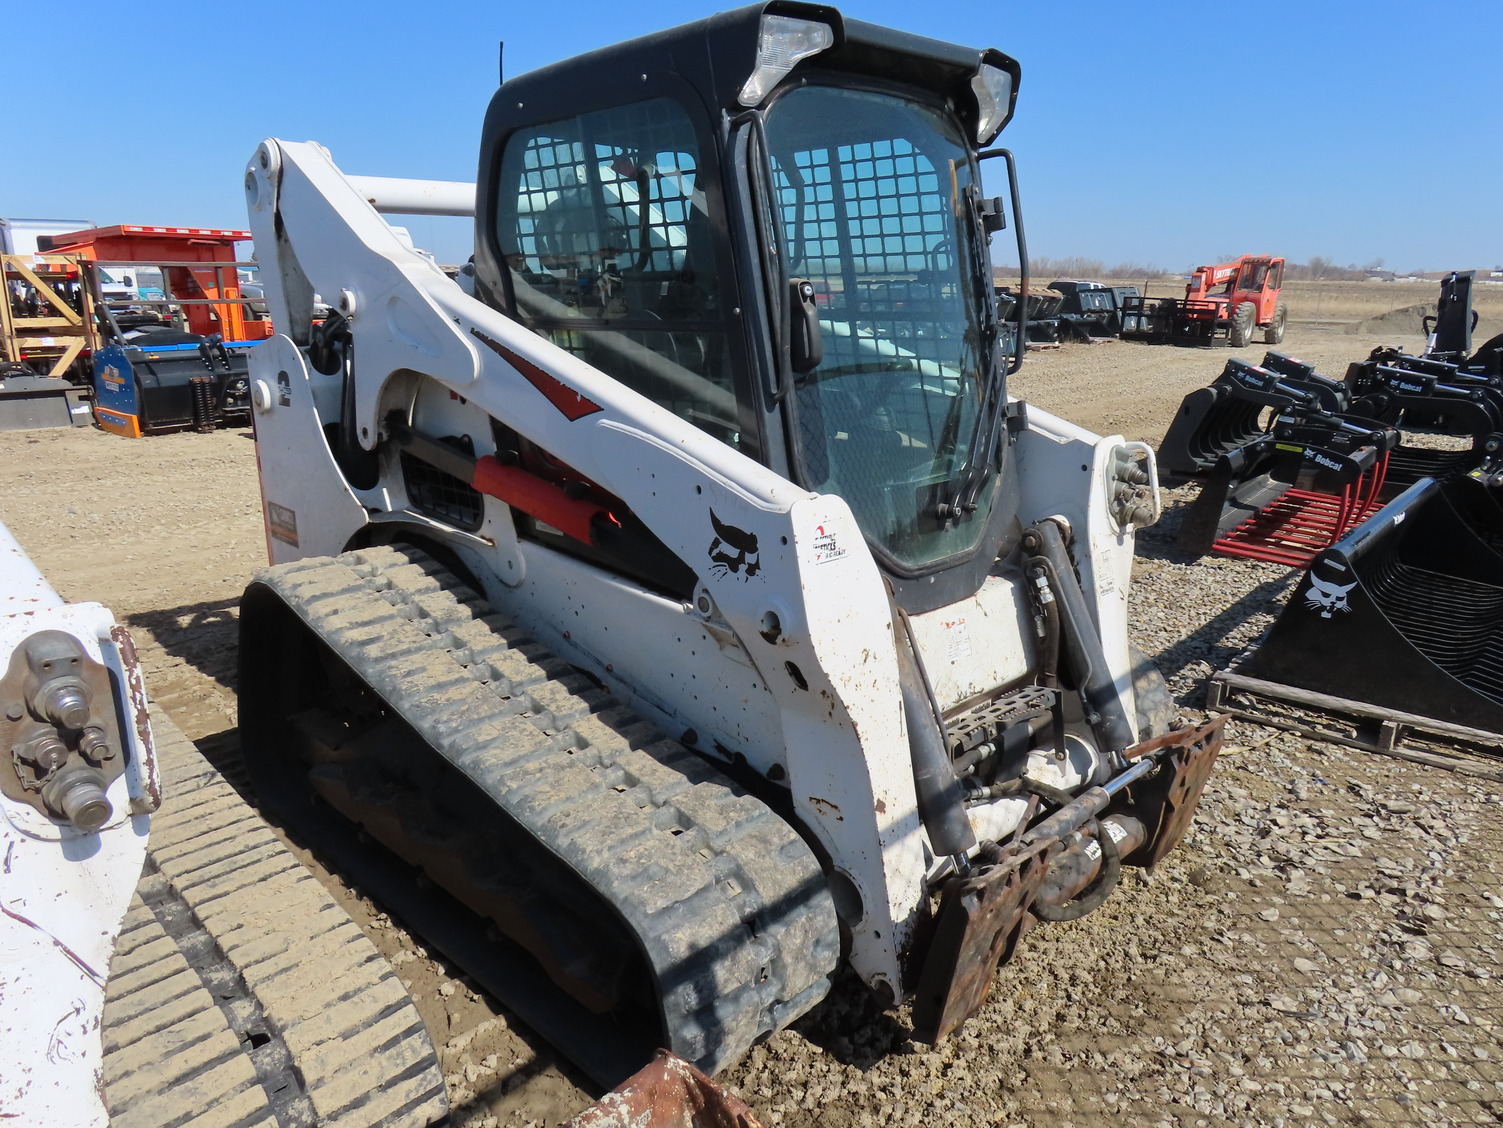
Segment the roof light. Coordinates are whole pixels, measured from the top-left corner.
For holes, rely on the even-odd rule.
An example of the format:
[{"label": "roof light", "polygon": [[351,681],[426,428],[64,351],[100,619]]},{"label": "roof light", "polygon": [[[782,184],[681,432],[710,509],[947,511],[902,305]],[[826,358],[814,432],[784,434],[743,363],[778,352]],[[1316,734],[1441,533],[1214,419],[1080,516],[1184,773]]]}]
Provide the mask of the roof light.
[{"label": "roof light", "polygon": [[738,95],[739,104],[750,107],[760,104],[775,85],[801,61],[833,46],[835,37],[832,28],[822,23],[767,13],[762,19],[756,66]]},{"label": "roof light", "polygon": [[970,83],[976,97],[979,111],[976,135],[978,144],[988,144],[1000,130],[1010,116],[1012,93],[1012,77],[1010,73],[989,64],[983,64]]}]

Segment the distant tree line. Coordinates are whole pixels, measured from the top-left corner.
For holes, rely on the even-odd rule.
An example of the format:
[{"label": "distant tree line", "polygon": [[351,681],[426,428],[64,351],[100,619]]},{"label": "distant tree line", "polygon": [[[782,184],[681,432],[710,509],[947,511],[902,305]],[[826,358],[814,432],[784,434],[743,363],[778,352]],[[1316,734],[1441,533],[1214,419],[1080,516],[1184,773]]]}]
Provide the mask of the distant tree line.
[{"label": "distant tree line", "polygon": [[[1158,279],[1190,275],[1199,263],[1192,264],[1179,271],[1167,270],[1160,266],[1135,262],[1124,262],[1108,265],[1102,260],[1076,256],[1056,258],[1029,256],[1030,277],[1044,281],[1063,278],[1098,279]],[[1383,269],[1383,260],[1379,258],[1363,266],[1338,264],[1332,259],[1316,255],[1304,263],[1286,262],[1285,279],[1300,281],[1360,281]],[[994,274],[999,277],[1016,277],[1019,273],[1016,264],[995,266]],[[1214,261],[1227,262],[1234,261],[1238,255],[1222,255]]]},{"label": "distant tree line", "polygon": [[[1179,272],[1168,271],[1161,267],[1134,262],[1125,262],[1109,265],[1100,260],[1077,256],[1057,258],[1029,256],[1029,277],[1046,281],[1063,278],[1082,279],[1114,279],[1159,278],[1175,275]],[[994,273],[1002,277],[1016,277],[1019,272],[1016,264],[996,266]]]},{"label": "distant tree line", "polygon": [[1301,281],[1360,281],[1368,277],[1370,273],[1382,270],[1383,262],[1381,258],[1361,267],[1354,265],[1340,266],[1333,260],[1318,255],[1310,257],[1307,263],[1286,262],[1285,279]]}]

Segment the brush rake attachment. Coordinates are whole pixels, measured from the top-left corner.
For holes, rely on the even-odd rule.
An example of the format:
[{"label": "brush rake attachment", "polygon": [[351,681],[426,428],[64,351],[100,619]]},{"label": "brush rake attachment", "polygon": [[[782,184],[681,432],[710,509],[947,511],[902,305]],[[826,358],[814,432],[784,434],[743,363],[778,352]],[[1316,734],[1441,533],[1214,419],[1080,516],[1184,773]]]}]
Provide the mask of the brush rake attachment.
[{"label": "brush rake attachment", "polygon": [[1269,412],[1308,406],[1336,414],[1350,410],[1350,398],[1342,384],[1319,375],[1306,362],[1271,350],[1259,366],[1235,358],[1228,360],[1221,374],[1210,385],[1187,394],[1158,449],[1158,463],[1161,474],[1186,477],[1209,473],[1222,456],[1267,435]]},{"label": "brush rake attachment", "polygon": [[[1299,359],[1270,351],[1260,366],[1232,358],[1214,383],[1187,396],[1160,446],[1159,463],[1169,474],[1206,476],[1206,483],[1182,525],[1180,546],[1199,554],[1213,552],[1302,567],[1404,489],[1426,478],[1448,480],[1496,470],[1503,458],[1503,381],[1463,371],[1455,364],[1379,348],[1365,361],[1350,366],[1344,383],[1328,379]],[[1439,449],[1404,442],[1405,431],[1471,438],[1470,447]]]},{"label": "brush rake attachment", "polygon": [[1495,468],[1503,451],[1503,378],[1486,376],[1434,358],[1409,356],[1392,349],[1376,349],[1366,361],[1350,364],[1345,381],[1355,413],[1417,435],[1421,433],[1471,438],[1470,449],[1443,450],[1404,444],[1395,451],[1389,474],[1389,498],[1423,478],[1449,479]]},{"label": "brush rake attachment", "polygon": [[1179,544],[1197,554],[1213,553],[1302,567],[1377,509],[1398,432],[1325,412],[1298,409],[1278,415],[1269,434],[1221,456],[1184,520]]}]

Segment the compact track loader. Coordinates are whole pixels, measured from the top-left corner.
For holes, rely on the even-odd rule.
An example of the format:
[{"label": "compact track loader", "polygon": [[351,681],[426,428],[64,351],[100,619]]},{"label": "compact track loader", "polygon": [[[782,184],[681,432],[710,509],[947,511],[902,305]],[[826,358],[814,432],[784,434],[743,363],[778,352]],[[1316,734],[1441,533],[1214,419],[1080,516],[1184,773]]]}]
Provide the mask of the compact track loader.
[{"label": "compact track loader", "polygon": [[[1183,837],[1220,744],[1220,719],[1182,727],[1159,674],[1129,647],[1127,601],[1134,529],[1158,517],[1156,470],[1147,446],[1094,435],[1007,396],[1009,362],[991,291],[988,243],[1008,211],[1025,262],[1012,154],[988,147],[1012,115],[1020,74],[1015,60],[846,20],[828,6],[758,4],[505,80],[486,115],[476,186],[345,176],[320,145],[266,140],[252,157],[244,184],[277,335],[251,353],[251,386],[271,567],[248,588],[242,607],[241,734],[254,784],[269,803],[600,1080],[613,1083],[664,1046],[711,1073],[818,1003],[843,959],[886,1005],[911,1001],[917,1037],[941,1040],[982,1005],[997,967],[1032,921],[1078,918],[1106,900],[1124,865],[1154,865]],[[475,215],[472,295],[381,218],[380,211]],[[1010,209],[980,188],[985,163],[1009,181]],[[313,325],[315,291],[335,310]]]}]

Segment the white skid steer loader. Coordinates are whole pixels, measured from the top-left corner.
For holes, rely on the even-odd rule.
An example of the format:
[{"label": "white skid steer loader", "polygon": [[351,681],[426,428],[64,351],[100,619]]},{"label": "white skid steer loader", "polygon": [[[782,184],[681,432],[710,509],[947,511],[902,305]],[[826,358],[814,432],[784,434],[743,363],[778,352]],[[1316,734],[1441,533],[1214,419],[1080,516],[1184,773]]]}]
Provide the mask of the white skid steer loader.
[{"label": "white skid steer loader", "polygon": [[[241,729],[252,779],[271,805],[600,1080],[613,1084],[663,1046],[712,1073],[819,1002],[842,959],[889,1006],[911,999],[916,1037],[940,1040],[973,1013],[1028,924],[1083,915],[1106,899],[1124,864],[1154,865],[1185,833],[1220,742],[1220,722],[1178,727],[1162,678],[1129,648],[1126,612],[1134,529],[1159,514],[1153,455],[1144,445],[1096,436],[1006,395],[1025,333],[997,321],[987,248],[1007,209],[980,189],[982,163],[1001,157],[1024,263],[1012,154],[986,149],[1012,114],[1020,72],[1015,60],[842,19],[832,8],[774,0],[601,50],[502,83],[485,120],[477,186],[346,176],[319,144],[266,140],[253,155],[244,183],[277,335],[252,353],[251,386],[271,568],[249,587],[242,608]],[[457,285],[380,213],[474,214],[474,269]],[[333,309],[314,323],[315,292]]]}]

